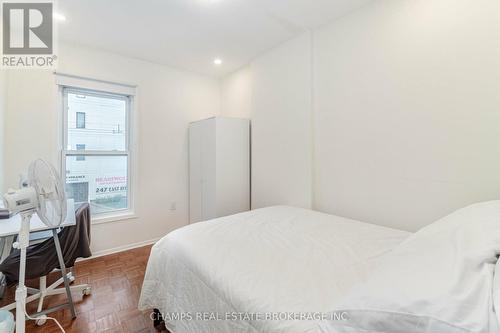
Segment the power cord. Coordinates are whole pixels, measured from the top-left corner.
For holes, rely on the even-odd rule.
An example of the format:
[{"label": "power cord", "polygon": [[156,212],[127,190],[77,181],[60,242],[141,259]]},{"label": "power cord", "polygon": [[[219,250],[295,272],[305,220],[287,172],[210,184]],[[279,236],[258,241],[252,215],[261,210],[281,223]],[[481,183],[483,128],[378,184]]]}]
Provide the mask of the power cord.
[{"label": "power cord", "polygon": [[[50,320],[54,321],[61,331],[62,333],[66,333],[64,329],[61,325],[55,318],[49,317],[45,315],[42,317],[34,318],[29,315],[26,310],[26,305],[23,301],[22,306],[23,304],[23,311],[27,319],[35,321],[42,319]],[[16,320],[19,320],[17,317]]]}]

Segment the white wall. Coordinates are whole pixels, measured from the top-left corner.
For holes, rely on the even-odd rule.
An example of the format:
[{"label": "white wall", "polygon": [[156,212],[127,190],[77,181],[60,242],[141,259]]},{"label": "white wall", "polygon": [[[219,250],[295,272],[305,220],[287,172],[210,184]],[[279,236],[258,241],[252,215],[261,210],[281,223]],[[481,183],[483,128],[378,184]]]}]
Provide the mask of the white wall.
[{"label": "white wall", "polygon": [[[159,65],[131,59],[99,51],[62,44],[59,50],[59,72],[116,82],[138,84],[136,123],[137,129],[136,144],[139,148],[134,158],[137,163],[138,187],[134,189],[138,219],[93,225],[92,232],[92,247],[94,251],[101,251],[158,238],[188,222],[188,157],[187,130],[188,122],[216,115],[220,112],[220,88],[218,80],[213,79]],[[17,185],[17,173],[24,170],[33,158],[42,157],[57,163],[59,156],[59,140],[61,125],[59,117],[60,107],[57,103],[57,89],[53,74],[46,71],[10,71],[8,79],[8,100],[6,119],[6,179],[8,184]],[[177,210],[169,211],[171,202],[177,202]]]},{"label": "white wall", "polygon": [[254,208],[278,204],[286,204],[307,207],[311,206],[312,177],[311,150],[311,90],[311,65],[310,38],[309,34],[304,34],[258,58],[251,64],[253,81],[252,88],[252,204]]},{"label": "white wall", "polygon": [[315,208],[380,224],[415,230],[456,209],[474,202],[500,198],[500,95],[497,90],[500,73],[500,1],[414,0],[385,0],[376,2],[317,32],[315,39],[315,88],[316,92],[315,127]]},{"label": "white wall", "polygon": [[[315,209],[379,224],[410,230],[415,230],[458,208],[474,202],[500,198],[500,98],[497,81],[500,76],[500,2],[491,0],[469,1],[443,0],[380,0],[313,32],[313,72],[307,65],[307,42],[304,36],[285,44],[258,58],[250,64],[252,95],[254,201],[257,206],[279,203],[305,202],[311,196]],[[310,172],[306,166],[308,161],[314,165],[312,195],[305,189]],[[307,97],[311,90],[309,77],[313,74],[313,107],[308,108]],[[310,116],[313,120],[314,136],[310,141],[311,132],[306,124]],[[297,199],[297,194],[302,191],[305,197]]]},{"label": "white wall", "polygon": [[4,145],[5,127],[4,120],[5,116],[6,96],[6,80],[7,72],[4,70],[0,70],[0,194],[4,193],[6,189],[4,187],[4,149],[5,143]]},{"label": "white wall", "polygon": [[247,65],[232,74],[221,79],[221,113],[228,117],[250,118],[251,116],[252,82],[252,71],[250,65]]},{"label": "white wall", "polygon": [[311,139],[311,60],[310,35],[306,33],[280,46],[257,58],[245,67],[222,80],[222,114],[228,116],[233,115],[251,117],[252,135],[252,207],[257,208],[279,204],[285,204],[306,207],[311,207],[312,193],[312,166],[310,156],[312,152]]}]

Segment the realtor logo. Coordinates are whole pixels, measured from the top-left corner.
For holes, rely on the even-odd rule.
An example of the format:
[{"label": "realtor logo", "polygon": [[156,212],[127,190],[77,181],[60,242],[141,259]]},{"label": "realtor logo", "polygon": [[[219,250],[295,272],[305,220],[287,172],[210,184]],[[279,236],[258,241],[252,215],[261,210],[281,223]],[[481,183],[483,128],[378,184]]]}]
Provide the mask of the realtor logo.
[{"label": "realtor logo", "polygon": [[53,10],[53,2],[49,1],[28,3],[24,2],[10,2],[2,2],[2,25],[3,29],[2,40],[3,51],[2,58],[2,67],[15,68],[53,68],[57,57],[54,54],[54,33]]}]

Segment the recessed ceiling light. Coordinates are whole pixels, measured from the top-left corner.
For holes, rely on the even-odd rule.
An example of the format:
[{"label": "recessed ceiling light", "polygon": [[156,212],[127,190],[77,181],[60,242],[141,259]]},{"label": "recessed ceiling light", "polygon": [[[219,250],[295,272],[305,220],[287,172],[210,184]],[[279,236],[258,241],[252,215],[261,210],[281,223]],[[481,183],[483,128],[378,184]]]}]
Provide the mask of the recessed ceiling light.
[{"label": "recessed ceiling light", "polygon": [[213,62],[214,64],[218,66],[222,64],[222,60],[219,58],[215,58]]},{"label": "recessed ceiling light", "polygon": [[66,17],[64,15],[57,13],[53,13],[54,20],[55,19],[59,21],[66,21]]}]

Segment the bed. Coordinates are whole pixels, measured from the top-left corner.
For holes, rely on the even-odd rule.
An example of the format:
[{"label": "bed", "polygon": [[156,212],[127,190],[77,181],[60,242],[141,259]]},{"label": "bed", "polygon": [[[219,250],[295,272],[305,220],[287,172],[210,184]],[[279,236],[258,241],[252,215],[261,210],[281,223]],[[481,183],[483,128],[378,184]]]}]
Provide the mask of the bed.
[{"label": "bed", "polygon": [[139,304],[140,309],[159,309],[164,316],[167,328],[173,333],[244,333],[267,332],[308,333],[319,332],[318,323],[323,315],[331,311],[336,301],[350,291],[355,285],[364,281],[378,264],[379,258],[406,239],[410,233],[304,209],[284,206],[277,206],[252,211],[187,226],[170,233],[153,246],[146,273]]}]

